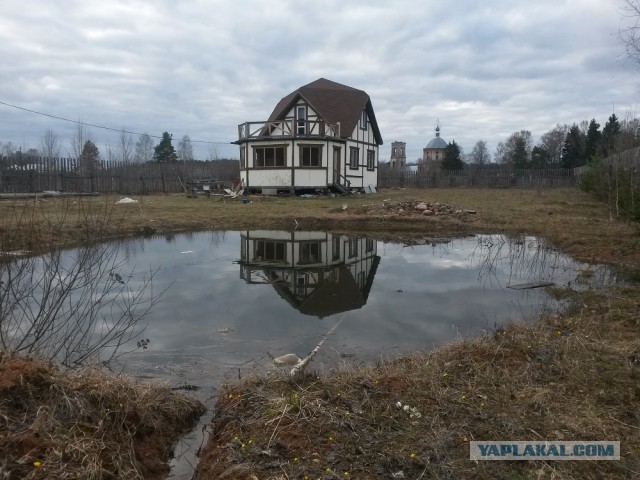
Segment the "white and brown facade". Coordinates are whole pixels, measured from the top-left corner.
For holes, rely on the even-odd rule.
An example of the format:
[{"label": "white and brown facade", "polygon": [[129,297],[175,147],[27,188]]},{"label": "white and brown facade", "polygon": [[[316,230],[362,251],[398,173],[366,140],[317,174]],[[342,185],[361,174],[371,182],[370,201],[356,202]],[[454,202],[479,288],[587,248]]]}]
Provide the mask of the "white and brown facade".
[{"label": "white and brown facade", "polygon": [[321,78],[294,91],[280,100],[267,121],[246,122],[238,126],[239,139],[235,142],[240,147],[240,169],[241,177],[247,190],[274,193],[304,191],[339,191],[345,193],[377,185],[377,172],[379,157],[379,146],[383,143],[369,96],[363,91]]}]

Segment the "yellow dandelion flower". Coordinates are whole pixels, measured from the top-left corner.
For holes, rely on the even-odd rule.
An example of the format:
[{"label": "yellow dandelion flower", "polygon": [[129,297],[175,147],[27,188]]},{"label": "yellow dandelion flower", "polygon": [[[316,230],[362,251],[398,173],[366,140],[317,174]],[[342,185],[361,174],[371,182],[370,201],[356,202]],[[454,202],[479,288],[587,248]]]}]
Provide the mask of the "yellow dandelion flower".
[{"label": "yellow dandelion flower", "polygon": [[414,454],[416,453],[411,453],[410,456],[410,458],[414,459],[416,455]]},{"label": "yellow dandelion flower", "polygon": [[36,461],[32,464],[36,467],[40,467],[41,466],[41,462],[40,461]]}]

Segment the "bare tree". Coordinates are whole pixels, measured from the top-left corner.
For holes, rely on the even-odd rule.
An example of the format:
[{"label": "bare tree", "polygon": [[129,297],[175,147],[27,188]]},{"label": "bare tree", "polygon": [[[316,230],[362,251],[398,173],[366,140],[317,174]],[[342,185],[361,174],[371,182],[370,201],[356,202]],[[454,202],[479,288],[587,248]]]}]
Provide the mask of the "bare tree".
[{"label": "bare tree", "polygon": [[119,146],[120,160],[125,163],[130,163],[133,159],[134,153],[134,149],[133,140],[130,134],[127,133],[123,128],[120,133],[119,140]]},{"label": "bare tree", "polygon": [[71,141],[72,151],[72,155],[79,161],[82,155],[83,150],[87,141],[92,140],[90,132],[86,126],[82,122],[78,122]]},{"label": "bare tree", "polygon": [[568,130],[568,126],[557,124],[554,128],[541,136],[539,146],[545,150],[549,155],[549,163],[556,166],[560,165],[562,153]]},{"label": "bare tree", "polygon": [[134,160],[139,163],[147,163],[153,161],[154,147],[153,142],[151,138],[148,134],[144,133],[139,138],[135,145],[135,149]]},{"label": "bare tree", "polygon": [[210,144],[208,147],[209,161],[214,161],[219,160],[219,155],[218,150],[215,146]]},{"label": "bare tree", "polygon": [[[0,346],[6,351],[36,356],[51,361],[59,361],[71,367],[97,360],[107,361],[116,356],[125,343],[141,333],[138,323],[159,299],[159,295],[151,292],[151,284],[154,272],[131,283],[130,279],[134,277],[134,271],[124,271],[118,244],[94,244],[73,251],[54,249],[40,257],[0,258]],[[84,219],[82,228],[92,239],[100,235],[102,226],[109,222],[110,207],[97,207],[81,202],[79,218]],[[48,237],[60,226],[53,224],[43,227],[34,220],[35,213],[26,206],[11,222],[16,224],[18,230],[28,230],[36,242]],[[3,235],[0,239],[0,246],[12,240]],[[64,203],[61,210],[68,212],[68,203]],[[51,227],[51,232],[40,230]]]},{"label": "bare tree", "polygon": [[40,141],[41,147],[41,152],[44,157],[50,162],[54,159],[60,156],[61,149],[61,145],[57,136],[53,130],[47,129],[44,134]]},{"label": "bare tree", "polygon": [[490,162],[490,155],[487,148],[485,140],[479,140],[474,146],[472,151],[469,155],[469,162],[477,165],[482,166]]},{"label": "bare tree", "polygon": [[176,151],[178,157],[178,161],[182,162],[193,161],[193,153],[191,141],[189,135],[184,135],[182,139],[178,144],[177,153]]},{"label": "bare tree", "polygon": [[9,157],[16,151],[16,146],[12,144],[11,140],[10,142],[2,143],[0,141],[0,158],[4,158]]},{"label": "bare tree", "polygon": [[106,143],[105,146],[105,153],[106,151],[105,157],[108,162],[113,162],[118,160],[119,158],[118,147],[110,143]]},{"label": "bare tree", "polygon": [[640,64],[640,0],[623,0],[622,12],[624,17],[628,19],[628,24],[619,30],[619,37],[625,46],[627,55],[629,59],[637,64]]},{"label": "bare tree", "polygon": [[55,168],[55,160],[60,156],[61,146],[57,136],[51,129],[47,129],[40,141],[41,147],[41,152],[47,164],[48,178],[48,185],[49,189],[54,188],[53,172]]}]

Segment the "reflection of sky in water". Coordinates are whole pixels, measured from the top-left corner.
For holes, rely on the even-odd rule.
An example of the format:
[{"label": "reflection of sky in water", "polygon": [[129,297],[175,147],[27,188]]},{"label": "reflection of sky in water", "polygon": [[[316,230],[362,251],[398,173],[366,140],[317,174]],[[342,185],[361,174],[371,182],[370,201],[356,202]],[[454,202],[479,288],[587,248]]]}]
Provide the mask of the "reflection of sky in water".
[{"label": "reflection of sky in water", "polygon": [[472,236],[443,243],[409,246],[379,242],[375,243],[380,260],[365,307],[321,319],[302,314],[281,298],[271,285],[249,285],[240,276],[240,234],[236,232],[217,233],[205,232],[122,242],[122,251],[128,262],[123,271],[135,270],[131,285],[158,268],[153,284],[154,291],[168,289],[149,317],[143,337],[151,340],[148,349],[140,349],[120,357],[126,371],[134,374],[167,377],[175,384],[188,383],[211,386],[253,371],[263,371],[270,363],[269,355],[295,353],[302,357],[309,353],[328,330],[338,321],[343,321],[313,361],[312,368],[331,368],[344,362],[360,364],[412,351],[431,348],[459,337],[470,337],[510,320],[529,320],[554,305],[542,289],[512,290],[507,285],[550,279],[559,285],[576,284],[578,266],[567,257],[539,247],[532,237],[518,243],[508,243],[500,236]]}]

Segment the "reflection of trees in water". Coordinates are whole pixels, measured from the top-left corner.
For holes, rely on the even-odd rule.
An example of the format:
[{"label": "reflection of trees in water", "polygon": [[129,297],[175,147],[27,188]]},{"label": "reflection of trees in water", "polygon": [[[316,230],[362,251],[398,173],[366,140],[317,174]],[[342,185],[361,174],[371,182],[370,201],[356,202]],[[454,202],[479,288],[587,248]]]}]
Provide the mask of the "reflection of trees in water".
[{"label": "reflection of trees in water", "polygon": [[133,272],[121,272],[123,262],[118,259],[118,244],[103,244],[70,251],[57,251],[33,258],[22,258],[0,266],[0,345],[7,351],[36,356],[51,361],[56,360],[68,366],[76,366],[101,357],[105,362],[111,360],[125,343],[141,332],[134,329],[139,321],[146,316],[163,292],[154,295],[152,291],[153,271],[138,281],[131,280]]},{"label": "reflection of trees in water", "polygon": [[[478,268],[478,280],[489,287],[497,286],[502,287],[515,284],[536,281],[562,282],[567,288],[584,289],[596,289],[619,282],[616,272],[604,265],[586,265],[577,263],[570,257],[554,249],[544,239],[526,235],[520,235],[511,237],[503,235],[476,235],[471,237],[459,238],[450,238],[426,237],[402,243],[401,248],[431,248],[431,255],[443,258],[454,256],[456,251],[471,252],[466,258],[470,266]],[[385,243],[383,250],[383,257],[388,247]],[[392,248],[395,244],[389,244]]]},{"label": "reflection of trees in water", "polygon": [[555,283],[561,278],[567,282],[565,286],[570,287],[596,288],[616,282],[615,273],[607,267],[598,265],[580,268],[578,264],[568,256],[556,250],[540,238],[526,235],[511,237],[500,235],[477,235],[477,244],[470,256],[471,260],[479,266],[479,279],[493,285],[494,282],[500,285],[499,278],[507,273],[507,285],[527,281],[551,281]]},{"label": "reflection of trees in water", "polygon": [[504,275],[507,279],[507,285],[521,282],[523,278],[539,280],[548,280],[554,276],[556,270],[567,266],[568,257],[562,255],[545,244],[542,240],[532,237],[523,236],[513,238],[500,235],[477,235],[477,244],[470,256],[471,260],[477,264],[479,279],[488,282],[490,286],[495,282],[499,284],[499,278]]}]

